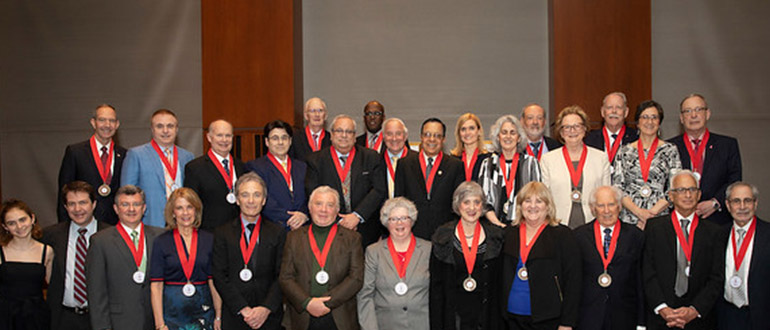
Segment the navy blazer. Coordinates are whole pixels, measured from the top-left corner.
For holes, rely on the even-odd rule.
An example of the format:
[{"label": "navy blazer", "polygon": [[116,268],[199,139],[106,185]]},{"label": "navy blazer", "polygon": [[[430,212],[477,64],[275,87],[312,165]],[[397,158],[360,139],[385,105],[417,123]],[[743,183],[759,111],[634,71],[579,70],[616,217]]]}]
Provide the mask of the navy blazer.
[{"label": "navy blazer", "polygon": [[291,229],[285,223],[291,217],[286,211],[299,211],[308,214],[306,193],[305,190],[305,178],[307,170],[307,164],[300,160],[291,158],[291,178],[293,186],[293,191],[290,191],[279,169],[269,159],[266,155],[246,163],[247,170],[252,171],[259,175],[265,182],[267,187],[267,200],[262,212],[266,217],[278,223],[287,230]]},{"label": "navy blazer", "polygon": [[[716,198],[722,208],[706,219],[716,222],[719,224],[725,224],[731,222],[731,217],[725,207],[726,189],[729,184],[742,180],[742,167],[738,143],[735,138],[717,134],[710,132],[710,136],[705,151],[705,160],[703,166],[703,173],[701,173],[700,187],[701,191],[701,201]],[[678,150],[683,169],[692,169],[691,159],[685,145],[684,136],[683,134],[667,140],[676,145]]]}]

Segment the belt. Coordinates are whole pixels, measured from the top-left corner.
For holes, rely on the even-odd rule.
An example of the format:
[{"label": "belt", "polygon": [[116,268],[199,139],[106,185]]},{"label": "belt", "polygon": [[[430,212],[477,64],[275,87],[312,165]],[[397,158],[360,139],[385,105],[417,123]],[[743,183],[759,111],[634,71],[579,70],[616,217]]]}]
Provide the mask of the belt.
[{"label": "belt", "polygon": [[71,307],[62,305],[62,308],[69,311],[74,313],[78,315],[84,315],[88,314],[89,310],[89,308],[87,307]]}]

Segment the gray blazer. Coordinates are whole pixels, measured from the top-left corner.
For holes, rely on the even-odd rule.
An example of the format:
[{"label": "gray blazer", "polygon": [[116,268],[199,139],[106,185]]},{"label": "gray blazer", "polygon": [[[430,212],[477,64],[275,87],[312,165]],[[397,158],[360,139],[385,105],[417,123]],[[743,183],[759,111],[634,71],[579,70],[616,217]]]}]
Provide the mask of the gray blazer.
[{"label": "gray blazer", "polygon": [[87,287],[92,328],[96,330],[104,329],[129,330],[154,329],[150,298],[150,260],[154,239],[165,230],[145,225],[146,274],[144,283],[140,284],[135,283],[132,276],[137,268],[131,252],[115,227],[111,227],[98,232],[91,237],[86,263]]},{"label": "gray blazer", "polygon": [[398,296],[394,290],[395,286],[399,281],[398,274],[388,249],[387,239],[383,239],[371,245],[366,249],[364,283],[358,294],[358,313],[361,329],[367,330],[400,329],[408,329],[412,330],[429,329],[429,294],[430,274],[429,270],[431,247],[431,242],[416,237],[415,250],[408,264],[404,282],[408,285],[408,292],[403,296]]}]

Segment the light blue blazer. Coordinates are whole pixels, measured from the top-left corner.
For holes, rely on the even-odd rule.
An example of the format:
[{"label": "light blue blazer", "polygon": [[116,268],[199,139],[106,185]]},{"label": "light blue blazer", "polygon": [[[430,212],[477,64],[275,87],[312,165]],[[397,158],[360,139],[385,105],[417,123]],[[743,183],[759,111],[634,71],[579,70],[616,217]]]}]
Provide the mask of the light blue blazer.
[{"label": "light blue blazer", "polygon": [[[158,227],[165,227],[164,211],[166,202],[165,181],[163,165],[158,155],[149,142],[148,143],[132,148],[127,152],[122,168],[121,181],[121,185],[134,185],[144,190],[147,207],[143,221],[146,225]],[[192,153],[182,148],[177,146],[179,163],[176,181],[178,187],[183,187],[185,165],[194,158]]]}]

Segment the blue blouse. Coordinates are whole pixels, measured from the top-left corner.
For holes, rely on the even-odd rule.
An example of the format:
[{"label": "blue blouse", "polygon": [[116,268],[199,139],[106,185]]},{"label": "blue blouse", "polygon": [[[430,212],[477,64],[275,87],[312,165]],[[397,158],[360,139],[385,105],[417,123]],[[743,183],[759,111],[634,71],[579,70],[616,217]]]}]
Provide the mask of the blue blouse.
[{"label": "blue blouse", "polygon": [[[163,281],[167,285],[183,285],[187,283],[187,279],[184,273],[181,262],[178,256],[173,235],[173,230],[168,230],[155,239],[153,247],[150,269],[150,280],[153,282]],[[213,234],[203,230],[198,230],[197,254],[192,274],[190,280],[194,284],[205,284],[208,280],[212,278],[211,269],[211,265],[213,242]],[[185,253],[189,256],[183,239],[182,243],[185,248]]]},{"label": "blue blouse", "polygon": [[[528,281],[522,281],[518,276],[514,275],[514,278],[508,298],[507,311],[513,314],[520,315],[531,316],[530,290]],[[523,265],[520,257],[516,269],[516,275]]]}]

